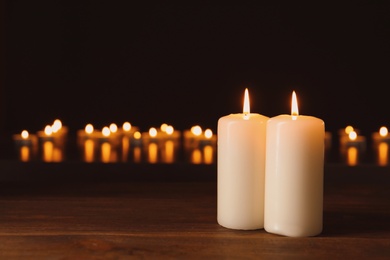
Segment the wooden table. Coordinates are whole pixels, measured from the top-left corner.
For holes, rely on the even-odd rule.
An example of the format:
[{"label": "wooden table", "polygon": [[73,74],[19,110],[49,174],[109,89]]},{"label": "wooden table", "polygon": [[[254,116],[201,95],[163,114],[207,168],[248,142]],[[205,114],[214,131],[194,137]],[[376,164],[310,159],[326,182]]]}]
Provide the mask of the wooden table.
[{"label": "wooden table", "polygon": [[269,234],[263,230],[249,231],[230,230],[220,226],[216,221],[216,165],[138,165],[124,164],[120,165],[84,164],[28,164],[0,162],[0,259],[211,259],[390,259],[390,168],[367,165],[352,167],[337,164],[325,166],[324,227],[322,234],[316,237],[292,238]]}]

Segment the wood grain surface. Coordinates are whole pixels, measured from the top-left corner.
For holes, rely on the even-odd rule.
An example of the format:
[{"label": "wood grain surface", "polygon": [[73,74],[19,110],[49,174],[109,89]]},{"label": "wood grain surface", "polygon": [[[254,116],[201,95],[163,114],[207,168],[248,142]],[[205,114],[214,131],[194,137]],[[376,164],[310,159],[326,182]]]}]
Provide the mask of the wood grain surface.
[{"label": "wood grain surface", "polygon": [[[292,238],[269,234],[263,230],[247,231],[232,230],[219,226],[216,220],[216,182],[214,177],[197,181],[194,176],[177,181],[168,180],[150,181],[149,177],[144,181],[140,180],[86,181],[59,181],[55,182],[31,181],[0,181],[0,259],[211,259],[390,259],[390,172],[388,168],[372,167],[327,167],[325,175],[324,218],[324,230],[318,237]],[[197,174],[189,169],[189,175]],[[211,176],[215,169],[210,169]]]}]

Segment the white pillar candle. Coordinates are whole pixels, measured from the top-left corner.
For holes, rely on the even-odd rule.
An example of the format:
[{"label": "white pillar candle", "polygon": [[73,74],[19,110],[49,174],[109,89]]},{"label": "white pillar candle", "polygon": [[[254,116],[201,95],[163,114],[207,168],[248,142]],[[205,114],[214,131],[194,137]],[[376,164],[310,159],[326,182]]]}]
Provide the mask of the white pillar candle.
[{"label": "white pillar candle", "polygon": [[269,117],[264,116],[257,113],[250,113],[249,108],[249,98],[248,91],[246,88],[243,113],[232,114],[222,117],[218,120],[217,141],[217,221],[221,226],[232,229],[248,230],[261,229],[264,227],[264,185],[265,163],[265,148],[266,124]]},{"label": "white pillar candle", "polygon": [[323,223],[323,182],[324,160],[324,145],[325,125],[322,119],[311,116],[298,115],[298,107],[295,92],[293,92],[292,99],[292,115],[281,115],[270,118],[267,124],[266,150],[265,191],[265,210],[264,228],[267,232],[292,237],[299,237],[314,236],[322,233]]}]

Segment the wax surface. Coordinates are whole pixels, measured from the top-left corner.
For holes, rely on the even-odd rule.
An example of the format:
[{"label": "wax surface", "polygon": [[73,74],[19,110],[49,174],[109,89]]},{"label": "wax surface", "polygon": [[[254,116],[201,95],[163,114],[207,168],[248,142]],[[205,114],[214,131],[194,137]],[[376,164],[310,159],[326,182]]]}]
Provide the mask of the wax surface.
[{"label": "wax surface", "polygon": [[299,116],[294,121],[290,115],[282,115],[270,118],[267,124],[265,186],[265,212],[264,227],[267,232],[294,237],[316,236],[322,232],[323,224],[323,182],[324,160],[324,146],[325,128],[324,123],[321,119],[310,116]]},{"label": "wax surface", "polygon": [[218,182],[217,187],[217,219],[219,224],[227,228],[247,230],[260,229],[264,228],[264,185],[265,163],[265,149],[266,123],[269,118],[263,115],[252,113],[248,120],[243,119],[243,114],[232,114],[220,118],[218,122],[217,161]]}]

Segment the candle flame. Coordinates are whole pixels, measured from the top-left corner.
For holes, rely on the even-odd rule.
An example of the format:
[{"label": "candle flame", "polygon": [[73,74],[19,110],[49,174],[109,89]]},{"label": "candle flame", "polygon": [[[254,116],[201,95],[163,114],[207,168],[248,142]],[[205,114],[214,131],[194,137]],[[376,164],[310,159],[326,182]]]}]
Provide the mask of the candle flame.
[{"label": "candle flame", "polygon": [[353,126],[348,125],[348,126],[345,127],[345,133],[348,134],[352,131],[354,131],[354,130]]},{"label": "candle flame", "polygon": [[198,125],[194,125],[196,126],[191,127],[191,131],[194,135],[199,136],[202,134],[202,128]]},{"label": "candle flame", "polygon": [[155,127],[151,127],[149,130],[149,135],[152,137],[156,137],[157,135],[157,129]]},{"label": "candle flame", "polygon": [[109,127],[105,126],[104,128],[103,126],[102,132],[103,136],[107,137],[110,136],[111,132]]},{"label": "candle flame", "polygon": [[381,137],[386,137],[388,135],[388,131],[387,127],[383,126],[379,129],[379,133]]},{"label": "candle flame", "polygon": [[249,95],[247,87],[245,90],[244,97],[244,103],[243,107],[244,119],[248,119],[249,117],[250,112],[250,108]]},{"label": "candle flame", "polygon": [[350,135],[348,135],[350,140],[356,140],[357,138],[357,133],[356,132],[352,130],[349,134]]},{"label": "candle flame", "polygon": [[87,124],[85,127],[85,132],[88,134],[92,134],[94,130],[94,128],[92,124]]},{"label": "candle flame", "polygon": [[129,131],[130,131],[132,126],[131,126],[130,122],[124,122],[122,127],[124,131],[128,132]]},{"label": "candle flame", "polygon": [[162,132],[166,132],[166,130],[168,126],[168,124],[164,123],[162,125],[161,123],[160,129]]},{"label": "candle flame", "polygon": [[29,132],[27,130],[23,130],[21,133],[21,137],[24,139],[27,139],[29,136]]},{"label": "candle flame", "polygon": [[138,139],[137,140],[141,138],[141,133],[138,131],[136,131],[133,135],[134,139]]},{"label": "candle flame", "polygon": [[52,135],[53,131],[51,126],[49,125],[47,125],[44,130],[45,135],[49,136]]},{"label": "candle flame", "polygon": [[208,139],[210,139],[213,135],[213,133],[211,129],[206,129],[204,133],[205,137]]},{"label": "candle flame", "polygon": [[168,135],[172,135],[174,131],[174,130],[173,126],[169,125],[167,125],[165,129],[165,131]]},{"label": "candle flame", "polygon": [[293,91],[292,95],[292,99],[291,114],[293,117],[293,119],[297,119],[295,118],[299,115],[298,110],[298,106],[297,99],[295,91]]},{"label": "candle flame", "polygon": [[52,132],[55,133],[57,132],[62,128],[62,124],[61,120],[57,119],[55,120],[54,121],[52,127]]},{"label": "candle flame", "polygon": [[117,125],[115,123],[111,123],[109,126],[110,132],[112,133],[116,133],[118,129]]}]

